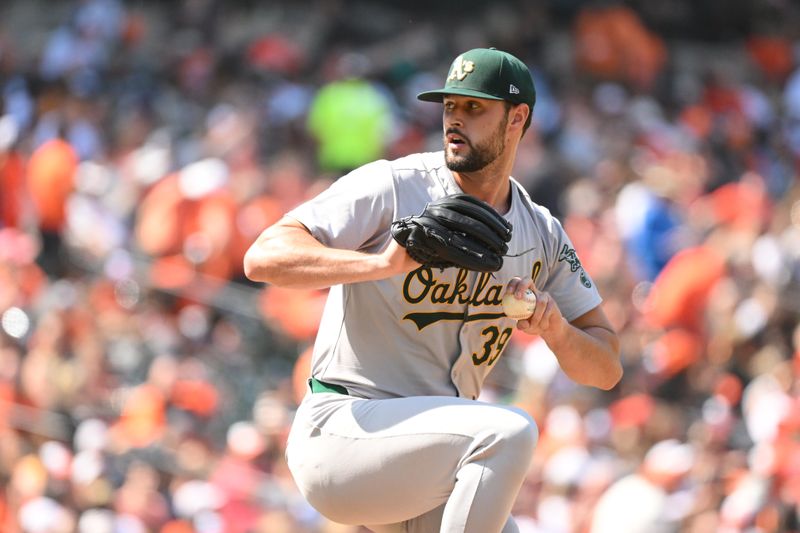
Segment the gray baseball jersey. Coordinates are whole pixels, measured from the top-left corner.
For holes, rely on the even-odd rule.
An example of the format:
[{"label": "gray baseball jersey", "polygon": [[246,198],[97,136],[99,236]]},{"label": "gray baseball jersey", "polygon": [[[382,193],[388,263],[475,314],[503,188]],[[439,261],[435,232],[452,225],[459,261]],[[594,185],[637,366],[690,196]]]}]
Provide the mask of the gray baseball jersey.
[{"label": "gray baseball jersey", "polygon": [[[439,269],[423,268],[383,280],[331,286],[314,348],[311,373],[317,379],[346,387],[351,395],[366,398],[384,398],[429,395],[456,396],[475,399],[488,372],[505,349],[517,322],[505,316],[500,303],[507,283],[513,277],[533,277],[538,288],[552,294],[566,320],[572,320],[599,305],[602,299],[580,262],[561,224],[544,208],[535,204],[513,178],[511,207],[505,216],[514,227],[508,255],[501,270],[491,275],[457,268]],[[393,161],[375,161],[342,177],[325,191],[287,214],[307,227],[315,238],[327,246],[379,254],[389,243],[391,221],[421,212],[428,201],[461,191],[445,164],[443,152],[415,154]]]}]

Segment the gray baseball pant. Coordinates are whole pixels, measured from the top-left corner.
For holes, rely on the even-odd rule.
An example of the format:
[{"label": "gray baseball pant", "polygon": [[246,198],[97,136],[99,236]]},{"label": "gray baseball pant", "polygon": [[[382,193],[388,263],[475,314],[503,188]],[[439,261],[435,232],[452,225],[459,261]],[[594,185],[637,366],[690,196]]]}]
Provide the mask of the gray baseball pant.
[{"label": "gray baseball pant", "polygon": [[346,524],[364,525],[379,533],[409,532],[474,533],[513,533],[519,531],[510,516],[511,508],[529,467],[538,434],[536,425],[529,415],[520,409],[449,397],[415,397],[392,399],[368,400],[332,393],[308,394],[297,411],[287,444],[288,465],[300,490],[312,506],[329,519]]}]

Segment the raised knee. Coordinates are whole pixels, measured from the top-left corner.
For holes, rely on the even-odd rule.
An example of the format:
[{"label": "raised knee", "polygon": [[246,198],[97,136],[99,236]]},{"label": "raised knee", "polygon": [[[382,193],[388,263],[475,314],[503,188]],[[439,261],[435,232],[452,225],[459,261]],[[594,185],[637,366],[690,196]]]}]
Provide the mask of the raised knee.
[{"label": "raised knee", "polygon": [[523,457],[529,457],[531,456],[538,441],[539,434],[537,425],[531,416],[522,409],[512,408],[504,425],[503,436],[503,440],[518,453]]}]

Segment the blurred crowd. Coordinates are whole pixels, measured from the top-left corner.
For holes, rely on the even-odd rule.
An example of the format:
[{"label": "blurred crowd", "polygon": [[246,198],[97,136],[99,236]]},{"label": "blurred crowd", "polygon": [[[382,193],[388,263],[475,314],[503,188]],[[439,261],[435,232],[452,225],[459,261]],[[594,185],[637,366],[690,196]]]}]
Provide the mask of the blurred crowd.
[{"label": "blurred crowd", "polygon": [[610,393],[576,386],[562,374],[546,345],[536,338],[514,337],[486,386],[483,400],[519,404],[533,415],[542,431],[534,462],[513,511],[523,533],[800,532],[800,7],[788,0],[638,2],[609,0],[465,1],[455,10],[429,3],[322,0],[268,2],[75,0],[60,2],[14,0],[0,4],[0,530],[9,533],[358,533],[360,528],[328,523],[302,500],[283,461],[284,440],[303,389],[325,291],[291,291],[249,283],[242,274],[242,255],[261,230],[362,162],[441,148],[440,108],[414,99],[419,91],[439,86],[454,54],[478,46],[497,46],[525,60],[534,72],[538,96],[532,127],[523,139],[514,175],[538,202],[560,217],[605,300],[604,307],[620,334],[625,376]]}]

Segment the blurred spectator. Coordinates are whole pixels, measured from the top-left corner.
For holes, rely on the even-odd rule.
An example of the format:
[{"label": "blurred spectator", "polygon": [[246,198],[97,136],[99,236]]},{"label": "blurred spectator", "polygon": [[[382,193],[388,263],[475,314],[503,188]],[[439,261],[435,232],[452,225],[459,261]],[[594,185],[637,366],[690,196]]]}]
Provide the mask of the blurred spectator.
[{"label": "blurred spectator", "polygon": [[673,531],[688,510],[676,497],[675,492],[683,478],[693,466],[694,454],[690,446],[674,440],[665,440],[655,444],[646,454],[639,470],[614,482],[604,493],[596,504],[590,529],[591,533],[602,533],[616,531],[624,531],[630,533],[652,533]]},{"label": "blurred spectator", "polygon": [[348,53],[334,59],[335,63],[331,68],[335,79],[322,86],[314,97],[309,110],[308,127],[318,143],[318,162],[322,169],[340,174],[345,173],[369,161],[381,158],[392,139],[392,111],[386,96],[364,77],[368,70],[367,57],[356,53]]},{"label": "blurred spectator", "polygon": [[197,272],[213,283],[225,283],[240,266],[230,254],[235,228],[236,204],[227,185],[229,178],[229,167],[224,161],[212,157],[191,163],[176,173],[170,174],[150,189],[143,199],[136,222],[135,237],[140,250],[158,260],[154,263],[151,272],[152,283],[163,288],[180,288],[190,286]]},{"label": "blurred spectator", "polygon": [[636,12],[616,0],[594,0],[582,8],[575,21],[576,60],[578,70],[601,80],[613,80],[623,82],[637,90],[647,91],[652,89],[665,64],[667,56],[666,48],[661,38],[646,28]]},{"label": "blurred spectator", "polygon": [[62,234],[66,219],[66,202],[73,189],[78,160],[78,156],[73,147],[62,138],[56,138],[44,143],[32,153],[27,165],[26,180],[42,240],[42,250],[39,263],[49,275],[56,277],[64,273],[61,244]]},{"label": "blurred spectator", "polygon": [[684,227],[685,214],[676,201],[677,188],[680,184],[673,172],[665,167],[655,165],[646,170],[643,179],[626,184],[618,193],[615,212],[620,230],[624,237],[634,267],[641,278],[651,281],[655,279],[675,253],[679,251],[686,243],[681,241],[681,232]]},{"label": "blurred spectator", "polygon": [[72,146],[63,139],[54,139],[45,143],[32,153],[27,166],[27,181],[36,212],[39,227],[44,233],[57,234],[62,231],[66,216],[66,201],[74,187],[74,179],[78,162],[78,158]]},{"label": "blurred spectator", "polygon": [[19,135],[19,127],[15,119],[10,115],[5,115],[0,118],[0,192],[0,227],[10,227],[21,228],[27,215],[26,210],[29,206],[24,173],[24,159],[16,147]]}]

